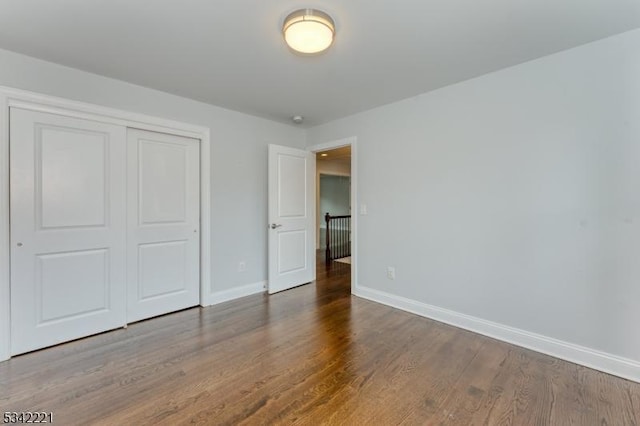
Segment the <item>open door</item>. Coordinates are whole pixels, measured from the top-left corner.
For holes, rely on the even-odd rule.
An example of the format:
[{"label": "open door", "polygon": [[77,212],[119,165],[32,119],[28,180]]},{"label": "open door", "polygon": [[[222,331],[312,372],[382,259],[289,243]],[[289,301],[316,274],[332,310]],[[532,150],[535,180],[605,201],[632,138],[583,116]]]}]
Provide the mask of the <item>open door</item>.
[{"label": "open door", "polygon": [[268,290],[270,294],[295,287],[312,281],[315,277],[315,156],[312,152],[276,145],[269,145],[268,172],[268,212],[269,216],[268,257]]}]

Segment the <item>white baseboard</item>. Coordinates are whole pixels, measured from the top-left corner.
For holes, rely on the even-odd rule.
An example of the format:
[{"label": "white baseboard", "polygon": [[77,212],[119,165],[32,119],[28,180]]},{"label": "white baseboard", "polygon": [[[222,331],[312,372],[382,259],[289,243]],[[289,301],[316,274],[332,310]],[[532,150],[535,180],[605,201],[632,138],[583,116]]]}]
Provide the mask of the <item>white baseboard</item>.
[{"label": "white baseboard", "polygon": [[635,361],[567,342],[463,314],[381,291],[361,286],[356,286],[353,291],[356,296],[396,308],[493,338],[591,368],[640,383],[640,362]]},{"label": "white baseboard", "polygon": [[247,296],[264,292],[268,281],[261,281],[222,291],[211,293],[208,299],[208,305],[214,305]]}]

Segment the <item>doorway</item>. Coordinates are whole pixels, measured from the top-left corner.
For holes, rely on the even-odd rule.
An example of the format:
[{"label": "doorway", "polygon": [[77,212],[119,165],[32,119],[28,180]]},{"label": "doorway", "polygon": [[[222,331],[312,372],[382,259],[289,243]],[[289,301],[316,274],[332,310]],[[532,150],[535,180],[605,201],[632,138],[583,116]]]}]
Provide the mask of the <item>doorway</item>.
[{"label": "doorway", "polygon": [[310,146],[309,151],[314,152],[316,159],[316,246],[318,275],[336,270],[350,269],[350,285],[352,294],[357,284],[357,221],[356,212],[357,200],[356,137]]},{"label": "doorway", "polygon": [[351,146],[346,146],[316,153],[316,180],[317,184],[316,205],[317,230],[316,235],[316,248],[324,254],[324,259],[327,266],[331,266],[334,262],[350,264],[351,228]]},{"label": "doorway", "polygon": [[335,260],[350,264],[350,243],[351,239],[350,230],[351,212],[350,189],[350,176],[319,173],[318,177],[319,187],[317,199],[317,216],[320,222],[317,234],[317,249],[324,249],[326,261]]},{"label": "doorway", "polygon": [[[316,170],[317,154],[321,157],[329,157],[329,151],[346,147],[342,152],[349,154],[343,159],[350,168],[350,204],[357,206],[357,184],[356,137],[345,139],[309,147],[305,150],[277,145],[269,145],[268,160],[268,292],[272,294],[312,282],[317,278],[316,264],[319,247],[318,232],[320,224],[318,217],[319,176]],[[344,257],[350,257],[345,265],[349,270],[350,291],[353,293],[357,288],[357,216],[343,215],[348,217],[348,225],[341,225],[346,231],[341,235],[347,235],[346,244],[341,244],[350,250]],[[327,260],[334,260],[327,256]]]}]

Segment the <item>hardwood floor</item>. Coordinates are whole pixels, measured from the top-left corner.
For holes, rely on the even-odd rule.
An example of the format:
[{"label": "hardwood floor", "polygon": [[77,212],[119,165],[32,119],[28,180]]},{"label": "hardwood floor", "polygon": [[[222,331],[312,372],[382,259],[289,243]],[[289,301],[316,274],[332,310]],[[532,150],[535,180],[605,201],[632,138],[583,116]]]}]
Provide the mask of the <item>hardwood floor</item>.
[{"label": "hardwood floor", "polygon": [[640,425],[640,385],[349,295],[349,265],[336,263],[327,272],[319,262],[318,282],[268,297],[260,294],[209,308],[195,308],[131,325],[130,327],[13,358],[0,364],[0,411],[52,411],[54,423],[65,425],[228,424],[394,424],[632,425]]}]

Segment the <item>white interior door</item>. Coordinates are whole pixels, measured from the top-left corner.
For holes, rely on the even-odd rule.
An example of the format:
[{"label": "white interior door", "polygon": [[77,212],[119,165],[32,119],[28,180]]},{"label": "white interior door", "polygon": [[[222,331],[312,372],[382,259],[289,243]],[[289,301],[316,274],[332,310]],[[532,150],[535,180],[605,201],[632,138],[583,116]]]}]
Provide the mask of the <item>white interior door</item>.
[{"label": "white interior door", "polygon": [[199,199],[199,140],[183,137],[133,129],[128,129],[128,222],[127,265],[128,287],[127,320],[131,322],[194,306],[200,303],[199,286],[199,219],[200,204]]},{"label": "white interior door", "polygon": [[11,354],[18,354],[122,326],[126,323],[126,209],[126,192],[125,165],[126,129],[122,127],[92,121],[12,108],[10,112],[10,150],[11,278]]},{"label": "white interior door", "polygon": [[275,145],[269,145],[268,184],[268,208],[269,218],[268,243],[269,249],[268,258],[268,289],[270,294],[313,281],[315,277],[315,213],[314,209],[315,193],[315,158],[312,152]]}]

